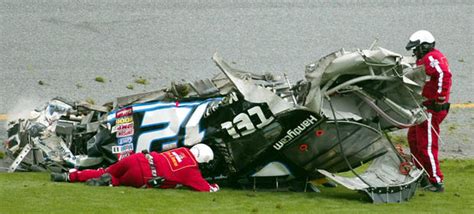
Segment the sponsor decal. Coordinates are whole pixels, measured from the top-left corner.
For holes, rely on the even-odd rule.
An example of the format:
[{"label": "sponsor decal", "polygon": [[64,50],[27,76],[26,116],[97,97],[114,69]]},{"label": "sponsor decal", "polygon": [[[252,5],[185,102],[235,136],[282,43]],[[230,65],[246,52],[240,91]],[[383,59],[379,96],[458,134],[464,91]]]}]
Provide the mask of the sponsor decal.
[{"label": "sponsor decal", "polygon": [[131,123],[128,123],[126,124],[122,124],[117,126],[117,131],[131,129],[133,129],[133,125],[135,124]]},{"label": "sponsor decal", "polygon": [[277,150],[280,150],[283,146],[291,141],[295,138],[297,137],[309,127],[318,121],[317,118],[312,115],[309,116],[311,117],[309,117],[303,121],[296,127],[287,131],[286,135],[282,138],[276,143],[272,146]]},{"label": "sponsor decal", "polygon": [[121,154],[129,152],[131,152],[135,149],[134,148],[132,143],[130,143],[126,144],[117,146],[112,146],[112,153],[115,154]]},{"label": "sponsor decal", "polygon": [[117,144],[119,145],[123,145],[128,143],[132,143],[133,139],[133,137],[129,136],[130,137],[118,138],[117,140]]},{"label": "sponsor decal", "polygon": [[132,154],[128,153],[125,153],[121,155],[118,155],[118,161],[119,161],[125,158],[126,157],[130,156]]},{"label": "sponsor decal", "polygon": [[126,124],[118,125],[116,129],[117,132],[116,137],[118,138],[130,136],[134,134],[134,130],[133,123],[130,123]]},{"label": "sponsor decal", "polygon": [[117,154],[118,158],[119,161],[135,153],[132,151],[126,151],[124,152],[123,152],[119,154]]},{"label": "sponsor decal", "polygon": [[174,151],[171,151],[166,153],[166,154],[169,158],[169,160],[170,160],[173,167],[178,167],[179,165],[179,163],[181,163],[185,157],[184,155],[180,154],[178,154]]},{"label": "sponsor decal", "polygon": [[116,137],[123,137],[132,136],[134,134],[134,130],[132,129],[126,129],[128,130],[123,130],[117,131],[117,133]]},{"label": "sponsor decal", "polygon": [[190,167],[195,167],[198,165],[197,164],[193,158],[190,158],[192,155],[189,150],[179,149],[169,151],[160,153],[160,155],[163,155],[167,161],[170,167],[171,171],[175,172],[182,169]]},{"label": "sponsor decal", "polygon": [[116,118],[118,118],[132,115],[133,113],[133,108],[131,107],[127,107],[129,108],[125,108],[120,110],[116,112]]},{"label": "sponsor decal", "polygon": [[181,163],[183,161],[184,155],[180,154],[182,155],[180,155],[173,151],[173,152],[170,153],[175,157],[175,158],[178,163]]},{"label": "sponsor decal", "polygon": [[127,116],[125,117],[117,118],[116,120],[116,124],[118,125],[122,124],[133,123],[133,117],[131,116]]}]

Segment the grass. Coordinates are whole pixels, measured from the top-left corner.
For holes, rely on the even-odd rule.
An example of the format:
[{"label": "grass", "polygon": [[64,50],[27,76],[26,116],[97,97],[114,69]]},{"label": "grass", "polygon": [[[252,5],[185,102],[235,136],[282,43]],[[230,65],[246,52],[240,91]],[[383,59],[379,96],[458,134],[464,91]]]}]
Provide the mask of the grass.
[{"label": "grass", "polygon": [[408,142],[407,137],[406,135],[396,134],[388,133],[388,134],[390,137],[390,139],[394,145],[400,144],[401,145],[408,147]]},{"label": "grass", "polygon": [[385,213],[471,213],[474,208],[474,180],[472,176],[474,172],[474,160],[443,160],[441,166],[445,173],[446,193],[434,193],[418,190],[415,195],[410,201],[398,204],[371,204],[363,194],[348,190],[340,186],[336,188],[325,188],[321,187],[322,193],[272,192],[256,192],[245,190],[223,189],[216,193],[201,193],[183,189],[164,190],[150,189],[138,189],[127,187],[91,187],[76,183],[57,183],[49,182],[49,173],[0,173],[0,213],[30,213],[34,212],[49,213]]}]

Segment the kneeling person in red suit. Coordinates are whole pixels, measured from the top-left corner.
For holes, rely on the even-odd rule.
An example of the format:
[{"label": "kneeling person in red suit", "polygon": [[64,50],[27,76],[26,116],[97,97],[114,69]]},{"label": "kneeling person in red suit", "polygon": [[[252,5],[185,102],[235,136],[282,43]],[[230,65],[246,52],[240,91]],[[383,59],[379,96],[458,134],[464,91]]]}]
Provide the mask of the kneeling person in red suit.
[{"label": "kneeling person in red suit", "polygon": [[207,163],[213,159],[214,155],[212,149],[208,146],[204,144],[198,144],[189,149],[184,147],[175,149],[160,153],[154,152],[147,152],[137,153],[123,159],[105,169],[101,168],[94,170],[89,169],[80,171],[76,170],[68,173],[51,173],[51,180],[56,181],[81,182],[85,182],[90,185],[101,186],[131,186],[139,188],[144,187],[175,188],[178,184],[186,186],[198,191],[207,192],[215,192],[219,190],[218,184],[210,184],[203,178],[199,168],[199,163]]}]

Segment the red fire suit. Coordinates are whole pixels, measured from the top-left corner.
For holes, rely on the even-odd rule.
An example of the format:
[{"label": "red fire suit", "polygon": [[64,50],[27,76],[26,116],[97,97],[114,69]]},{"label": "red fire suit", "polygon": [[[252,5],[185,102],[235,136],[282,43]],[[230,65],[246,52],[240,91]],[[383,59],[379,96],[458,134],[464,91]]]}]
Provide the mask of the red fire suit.
[{"label": "red fire suit", "polygon": [[[205,192],[213,192],[218,191],[219,187],[215,184],[209,184],[202,176],[197,162],[189,149],[183,147],[160,153],[154,152],[150,153],[157,171],[157,175],[166,179],[160,186],[160,188],[173,188],[179,184],[193,188],[195,190]],[[150,165],[144,154],[140,153],[136,153],[119,161],[105,169],[74,171],[69,174],[69,182],[84,182],[92,178],[97,178],[105,173],[109,173],[112,177],[112,185],[117,186],[121,185],[126,186],[141,187],[145,186],[149,187],[148,182],[152,177]]]},{"label": "red fire suit", "polygon": [[442,183],[444,178],[439,165],[438,156],[440,128],[440,124],[444,120],[448,113],[448,110],[435,111],[429,107],[434,103],[442,104],[449,102],[450,91],[452,83],[451,76],[451,72],[446,58],[441,52],[436,49],[434,49],[417,61],[417,65],[422,65],[425,67],[425,71],[429,78],[429,79],[425,84],[421,95],[428,99],[422,104],[428,107],[427,114],[427,120],[420,124],[409,128],[407,137],[411,152],[419,162],[414,162],[418,167],[422,167],[429,173],[429,179],[431,183]]}]

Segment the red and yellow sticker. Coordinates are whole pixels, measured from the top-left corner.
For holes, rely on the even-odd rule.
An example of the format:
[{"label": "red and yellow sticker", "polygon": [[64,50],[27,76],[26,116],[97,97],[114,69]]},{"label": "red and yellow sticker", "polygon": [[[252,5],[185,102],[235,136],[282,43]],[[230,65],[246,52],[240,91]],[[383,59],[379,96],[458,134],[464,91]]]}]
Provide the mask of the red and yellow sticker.
[{"label": "red and yellow sticker", "polygon": [[168,163],[170,167],[171,171],[175,172],[185,168],[198,166],[197,165],[197,164],[192,155],[189,151],[189,150],[182,148],[178,148],[180,149],[175,149],[171,150],[161,153],[160,154],[164,156]]}]

